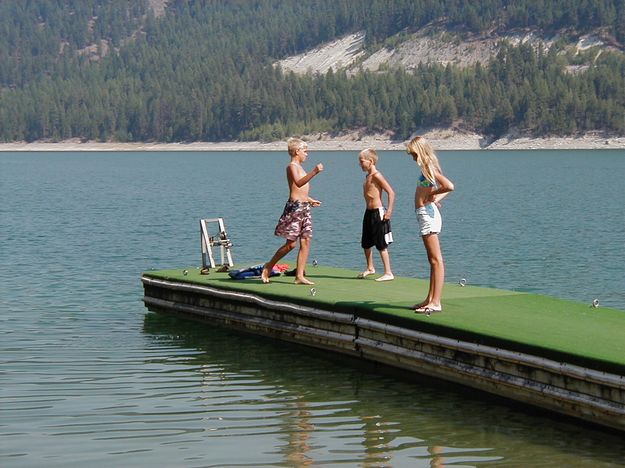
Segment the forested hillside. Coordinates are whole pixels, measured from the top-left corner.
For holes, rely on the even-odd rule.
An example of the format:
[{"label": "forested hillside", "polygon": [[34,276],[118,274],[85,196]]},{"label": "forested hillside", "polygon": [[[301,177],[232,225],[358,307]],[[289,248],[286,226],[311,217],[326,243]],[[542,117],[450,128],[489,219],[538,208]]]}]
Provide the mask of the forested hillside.
[{"label": "forested hillside", "polygon": [[[625,135],[625,60],[622,52],[625,41],[625,0],[518,0],[513,2],[500,0],[313,0],[309,1],[263,0],[169,0],[163,16],[156,16],[147,0],[2,0],[0,4],[0,141],[63,140],[73,138],[106,141],[185,141],[270,140],[320,131],[338,133],[356,128],[393,132],[396,138],[406,138],[415,128],[425,126],[455,126],[494,136],[513,130],[530,135],[566,135],[596,130]],[[565,53],[557,45],[546,50],[526,45],[503,45],[495,61],[463,68],[424,63],[414,70],[388,69],[384,73],[360,72],[349,76],[343,71],[295,76],[271,65],[277,60],[349,33],[364,31],[368,48],[374,50],[399,33],[434,24],[457,35],[491,35],[517,28],[572,39],[591,31],[616,48],[614,52]],[[572,74],[565,71],[568,64],[584,64],[583,72]]]}]

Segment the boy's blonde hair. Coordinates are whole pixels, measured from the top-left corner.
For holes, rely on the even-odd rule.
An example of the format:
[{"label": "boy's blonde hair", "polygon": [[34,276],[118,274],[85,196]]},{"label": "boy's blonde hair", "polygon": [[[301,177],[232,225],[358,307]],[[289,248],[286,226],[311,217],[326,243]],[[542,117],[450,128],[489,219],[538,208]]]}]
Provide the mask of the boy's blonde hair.
[{"label": "boy's blonde hair", "polygon": [[294,156],[296,152],[300,149],[308,148],[308,144],[304,141],[298,138],[289,138],[287,141],[288,148],[288,152],[290,156]]},{"label": "boy's blonde hair", "polygon": [[366,149],[361,151],[359,155],[368,160],[372,162],[374,165],[377,164],[378,160],[379,159],[376,151],[372,148],[368,148]]},{"label": "boy's blonde hair", "polygon": [[440,164],[432,146],[426,139],[420,136],[415,136],[408,144],[406,148],[407,153],[412,155],[416,160],[417,163],[421,168],[424,175],[430,182],[435,183],[435,172],[441,172]]}]

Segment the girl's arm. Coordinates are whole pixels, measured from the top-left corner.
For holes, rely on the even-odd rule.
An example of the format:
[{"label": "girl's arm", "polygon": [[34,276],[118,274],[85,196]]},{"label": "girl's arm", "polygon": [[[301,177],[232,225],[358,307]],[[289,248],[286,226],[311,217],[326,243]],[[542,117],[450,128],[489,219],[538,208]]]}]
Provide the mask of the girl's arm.
[{"label": "girl's arm", "polygon": [[432,191],[430,195],[433,202],[437,203],[447,196],[450,192],[454,191],[454,184],[446,177],[440,172],[436,172],[435,176],[438,187]]}]

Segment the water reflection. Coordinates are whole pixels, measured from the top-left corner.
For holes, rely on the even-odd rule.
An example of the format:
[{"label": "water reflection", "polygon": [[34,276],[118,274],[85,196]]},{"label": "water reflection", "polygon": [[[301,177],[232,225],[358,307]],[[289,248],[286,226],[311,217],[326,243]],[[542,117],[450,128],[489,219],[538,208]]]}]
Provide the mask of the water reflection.
[{"label": "water reflection", "polygon": [[[350,464],[370,467],[393,466],[477,466],[494,462],[519,466],[540,464],[544,466],[610,466],[625,459],[625,443],[616,435],[526,408],[520,409],[446,384],[398,377],[363,368],[358,362],[307,348],[166,316],[150,313],[145,316],[144,329],[146,338],[186,349],[190,357],[183,362],[192,369],[203,368],[211,371],[201,373],[206,412],[220,424],[213,425],[208,437],[226,437],[232,445],[242,445],[258,459],[291,466],[306,466],[314,464]],[[235,452],[229,455],[236,460]]]},{"label": "water reflection", "polygon": [[288,463],[297,466],[311,466],[315,461],[308,455],[311,450],[310,439],[315,427],[311,420],[312,412],[305,399],[298,395],[291,413],[286,415],[292,422],[285,428],[287,432],[287,444],[284,448],[283,452]]}]

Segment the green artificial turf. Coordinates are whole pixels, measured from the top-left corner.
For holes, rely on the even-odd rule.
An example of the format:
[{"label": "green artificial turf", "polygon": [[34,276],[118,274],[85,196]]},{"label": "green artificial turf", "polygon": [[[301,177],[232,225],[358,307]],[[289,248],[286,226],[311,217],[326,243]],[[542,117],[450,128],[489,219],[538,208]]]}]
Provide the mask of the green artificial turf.
[{"label": "green artificial turf", "polygon": [[547,296],[446,283],[443,295],[443,312],[427,316],[413,313],[411,306],[425,297],[429,281],[410,278],[398,278],[389,282],[375,282],[375,274],[365,279],[356,279],[357,272],[344,269],[311,265],[306,268],[308,278],[315,282],[315,286],[293,285],[293,277],[272,277],[270,284],[263,284],[260,279],[233,280],[226,274],[211,270],[210,275],[200,275],[198,268],[179,269],[144,272],[145,276],[211,286],[220,289],[248,292],[270,299],[310,306],[326,310],[349,313],[364,318],[411,329],[545,357],[555,360],[625,375],[625,312],[604,307],[592,308],[588,305]]}]

